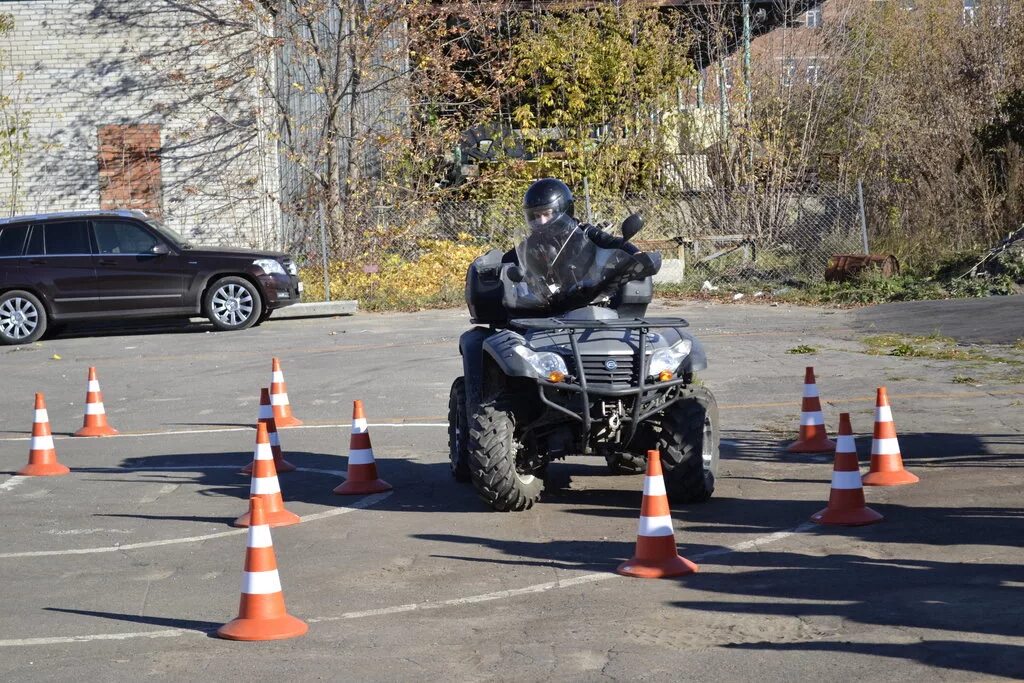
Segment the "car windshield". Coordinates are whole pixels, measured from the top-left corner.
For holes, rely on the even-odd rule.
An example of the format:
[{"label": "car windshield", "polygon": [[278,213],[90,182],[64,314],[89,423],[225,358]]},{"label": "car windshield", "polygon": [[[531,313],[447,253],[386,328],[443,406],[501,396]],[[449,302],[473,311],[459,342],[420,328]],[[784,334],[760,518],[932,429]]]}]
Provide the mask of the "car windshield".
[{"label": "car windshield", "polygon": [[565,217],[531,230],[527,227],[520,231],[516,252],[524,278],[515,286],[516,308],[555,308],[585,304],[599,296],[631,258],[622,250],[601,248],[589,239],[573,218]]},{"label": "car windshield", "polygon": [[169,227],[160,220],[151,217],[146,219],[146,222],[152,227],[171,239],[176,243],[184,248],[191,248],[192,245],[177,232]]}]

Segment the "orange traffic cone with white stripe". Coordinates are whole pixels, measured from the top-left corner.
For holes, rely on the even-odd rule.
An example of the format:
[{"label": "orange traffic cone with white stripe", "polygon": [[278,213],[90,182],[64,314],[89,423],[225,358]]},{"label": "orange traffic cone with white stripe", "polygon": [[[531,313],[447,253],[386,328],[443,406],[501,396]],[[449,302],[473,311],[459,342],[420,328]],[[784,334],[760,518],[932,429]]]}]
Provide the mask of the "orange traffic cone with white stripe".
[{"label": "orange traffic cone with white stripe", "polygon": [[[276,527],[299,523],[301,519],[296,515],[285,509],[275,468],[273,456],[270,446],[266,424],[258,422],[254,464],[251,481],[250,496],[259,498],[263,501],[267,524]],[[234,526],[245,527],[250,525],[250,511],[232,522]]]},{"label": "orange traffic cone with white stripe", "polygon": [[804,391],[802,401],[801,416],[798,440],[789,446],[787,451],[791,453],[818,453],[835,451],[836,443],[828,439],[821,407],[818,390],[816,385],[813,367],[807,367],[805,373]]},{"label": "orange traffic cone with white stripe", "polygon": [[[294,471],[296,466],[285,460],[283,456],[278,433],[273,415],[269,390],[262,387],[261,393],[258,417],[258,423],[266,424],[276,472],[278,473]],[[241,473],[250,474],[253,470],[255,460],[242,468]]]},{"label": "orange traffic cone with white stripe", "polygon": [[87,385],[87,392],[83,427],[73,434],[77,437],[97,437],[118,435],[118,431],[110,426],[107,421],[102,395],[95,367],[89,367]]},{"label": "orange traffic cone with white stripe", "polygon": [[249,527],[238,617],[217,629],[217,635],[226,639],[246,641],[280,640],[300,636],[308,632],[308,624],[289,614],[286,609],[272,541],[271,533],[262,499],[254,496],[250,500],[250,514],[253,523]]},{"label": "orange traffic cone with white stripe", "polygon": [[819,524],[853,526],[866,525],[882,521],[883,516],[866,505],[859,468],[859,463],[849,413],[841,413],[839,417],[839,427],[829,500],[826,508],[811,516],[811,520]]},{"label": "orange traffic cone with white stripe", "polygon": [[635,554],[631,559],[619,565],[616,572],[621,575],[642,578],[658,578],[680,576],[696,572],[700,569],[696,564],[678,555],[673,528],[673,524],[664,482],[659,450],[650,450],[647,455],[648,466],[645,478]]},{"label": "orange traffic cone with white stripe", "polygon": [[273,413],[277,428],[284,428],[301,425],[302,421],[293,416],[287,393],[287,389],[278,359],[275,356],[272,360],[272,380],[270,392]]},{"label": "orange traffic cone with white stripe", "polygon": [[44,397],[43,393],[36,393],[33,425],[29,458],[28,464],[16,473],[23,476],[56,476],[69,474],[70,469],[58,462],[55,450]]},{"label": "orange traffic cone with white stripe", "polygon": [[367,422],[361,400],[355,400],[353,408],[353,415],[346,481],[332,491],[337,495],[363,495],[384,492],[393,488],[390,484],[378,478]]},{"label": "orange traffic cone with white stripe", "polygon": [[886,388],[881,387],[877,389],[874,429],[871,454],[870,471],[863,479],[864,485],[881,486],[892,486],[918,483],[919,478],[904,469],[895,426],[892,416]]}]

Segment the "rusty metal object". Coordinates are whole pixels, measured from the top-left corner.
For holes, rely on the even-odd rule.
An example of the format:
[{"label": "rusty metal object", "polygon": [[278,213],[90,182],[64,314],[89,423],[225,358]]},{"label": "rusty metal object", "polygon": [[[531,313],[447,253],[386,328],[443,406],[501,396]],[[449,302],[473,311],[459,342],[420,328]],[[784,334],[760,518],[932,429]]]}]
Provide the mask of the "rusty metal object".
[{"label": "rusty metal object", "polygon": [[876,272],[885,278],[891,278],[897,276],[900,271],[899,263],[894,255],[856,254],[836,254],[831,257],[825,273],[825,280],[835,282],[855,279],[868,270]]}]

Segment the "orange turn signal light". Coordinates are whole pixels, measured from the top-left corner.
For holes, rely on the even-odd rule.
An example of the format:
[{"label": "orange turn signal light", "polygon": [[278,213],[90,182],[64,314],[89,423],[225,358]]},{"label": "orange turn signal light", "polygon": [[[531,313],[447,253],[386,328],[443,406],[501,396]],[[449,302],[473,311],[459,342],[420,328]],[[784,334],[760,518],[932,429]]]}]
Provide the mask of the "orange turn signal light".
[{"label": "orange turn signal light", "polygon": [[565,378],[565,374],[561,372],[556,370],[549,373],[547,377],[548,381],[553,383],[557,383],[562,382]]},{"label": "orange turn signal light", "polygon": [[662,370],[658,376],[658,380],[664,382],[673,379],[674,375],[673,371],[667,370]]}]

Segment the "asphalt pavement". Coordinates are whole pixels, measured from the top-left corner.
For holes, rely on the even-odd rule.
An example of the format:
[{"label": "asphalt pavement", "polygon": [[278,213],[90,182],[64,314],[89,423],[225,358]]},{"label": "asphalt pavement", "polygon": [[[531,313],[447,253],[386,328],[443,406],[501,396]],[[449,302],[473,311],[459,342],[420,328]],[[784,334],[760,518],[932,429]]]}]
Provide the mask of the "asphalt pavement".
[{"label": "asphalt pavement", "polygon": [[[524,513],[495,513],[448,474],[446,415],[449,385],[460,369],[457,337],[469,324],[464,310],[277,321],[240,333],[216,333],[195,324],[73,329],[28,348],[0,348],[0,508],[5,530],[0,556],[5,598],[0,617],[0,679],[13,681],[170,679],[539,681],[648,680],[747,680],[968,681],[1024,678],[1024,502],[1021,491],[1024,444],[1024,385],[1006,364],[870,355],[863,342],[865,313],[797,307],[679,303],[656,313],[685,316],[706,347],[712,365],[702,377],[722,405],[723,459],[716,494],[706,505],[671,505],[679,552],[700,565],[699,573],[672,580],[628,579],[613,572],[634,551],[643,477],[610,475],[599,458],[572,457],[552,465],[542,502]],[[252,457],[259,388],[268,384],[273,356],[281,359],[292,409],[305,425],[281,431],[282,447],[299,471],[279,475],[286,506],[304,522],[272,531],[287,610],[310,624],[308,635],[278,642],[242,643],[217,640],[210,633],[237,615],[246,535],[230,523],[244,511],[250,480],[236,471]],[[922,478],[915,486],[867,489],[868,504],[886,517],[879,525],[855,528],[821,527],[808,522],[830,496],[831,456],[785,454],[798,429],[803,370],[815,366],[828,430],[834,435],[839,412],[850,411],[866,471],[876,386],[887,385],[906,467]],[[330,493],[344,478],[354,399],[365,402],[379,474],[395,487],[388,494],[343,498]],[[73,472],[62,478],[15,477],[27,458],[34,392],[45,392],[58,456]],[[109,421],[123,436],[86,440],[69,437],[82,423],[87,367],[97,366]]]}]

